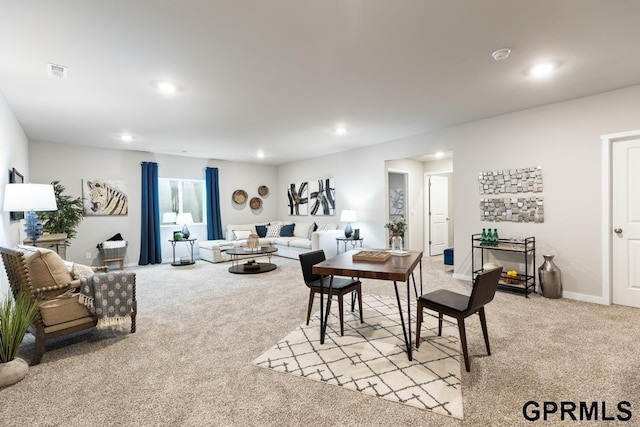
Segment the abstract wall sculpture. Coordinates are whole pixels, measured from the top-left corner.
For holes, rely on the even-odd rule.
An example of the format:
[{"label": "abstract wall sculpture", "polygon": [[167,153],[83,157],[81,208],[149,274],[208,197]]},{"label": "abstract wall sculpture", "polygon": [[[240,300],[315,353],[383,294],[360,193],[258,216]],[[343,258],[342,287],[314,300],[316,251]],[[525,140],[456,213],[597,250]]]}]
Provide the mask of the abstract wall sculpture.
[{"label": "abstract wall sculpture", "polygon": [[478,177],[480,194],[523,193],[532,192],[537,193],[543,191],[542,170],[542,166],[533,167],[518,169],[480,172]]},{"label": "abstract wall sculpture", "polygon": [[308,215],[308,182],[303,182],[298,184],[292,183],[287,190],[289,213],[289,215],[299,216],[300,215]]},{"label": "abstract wall sculpture", "polygon": [[310,191],[311,215],[320,216],[335,215],[335,186],[333,177],[310,182]]},{"label": "abstract wall sculpture", "polygon": [[484,198],[480,199],[480,210],[481,214],[480,221],[493,221],[498,222],[502,221],[519,222],[529,222],[540,223],[544,222],[544,206],[542,197],[515,197],[511,198]]}]

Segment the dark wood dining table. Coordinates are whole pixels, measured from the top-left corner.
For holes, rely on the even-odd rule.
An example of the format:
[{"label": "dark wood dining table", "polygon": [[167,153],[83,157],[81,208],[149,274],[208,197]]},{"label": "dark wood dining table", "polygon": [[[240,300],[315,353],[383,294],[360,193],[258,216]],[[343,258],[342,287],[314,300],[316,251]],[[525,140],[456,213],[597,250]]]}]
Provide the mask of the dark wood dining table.
[{"label": "dark wood dining table", "polygon": [[[418,292],[414,275],[414,269],[419,265],[420,289],[422,295],[422,251],[411,251],[407,254],[401,255],[393,255],[384,262],[374,261],[354,261],[352,256],[360,250],[351,250],[314,265],[312,269],[312,273],[324,276],[330,276],[329,285],[329,291],[326,296],[328,305],[334,276],[342,276],[393,281],[408,357],[411,362],[412,358],[411,323],[410,280],[412,280],[417,299]],[[321,282],[320,303],[320,343],[324,344],[326,328],[329,313],[324,311],[324,278]],[[405,325],[398,288],[398,282],[406,282],[407,290],[407,321]]]}]

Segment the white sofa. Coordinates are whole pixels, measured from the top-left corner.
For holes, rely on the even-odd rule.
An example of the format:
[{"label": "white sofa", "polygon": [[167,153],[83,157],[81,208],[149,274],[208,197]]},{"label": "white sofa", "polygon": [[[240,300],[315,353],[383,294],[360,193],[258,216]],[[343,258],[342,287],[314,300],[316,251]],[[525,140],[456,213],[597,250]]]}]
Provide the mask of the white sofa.
[{"label": "white sofa", "polygon": [[[200,258],[213,263],[223,262],[231,259],[230,255],[226,254],[225,250],[233,248],[246,246],[247,240],[247,232],[258,234],[256,226],[266,226],[270,224],[289,225],[294,223],[293,236],[287,237],[259,237],[259,246],[275,246],[278,250],[274,255],[295,259],[298,259],[298,254],[320,249],[324,250],[326,257],[329,258],[337,254],[336,237],[344,237],[344,231],[338,228],[336,223],[317,224],[312,221],[270,221],[266,223],[242,224],[227,224],[224,240],[216,240],[202,241],[198,242]],[[245,256],[241,256],[241,258],[256,256],[249,254]]]}]

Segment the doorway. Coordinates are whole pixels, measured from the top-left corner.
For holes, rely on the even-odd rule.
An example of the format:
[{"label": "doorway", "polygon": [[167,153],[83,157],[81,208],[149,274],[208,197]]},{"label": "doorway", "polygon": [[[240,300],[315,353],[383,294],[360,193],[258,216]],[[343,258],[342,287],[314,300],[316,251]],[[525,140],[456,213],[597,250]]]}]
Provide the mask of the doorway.
[{"label": "doorway", "polygon": [[428,218],[428,223],[425,229],[428,235],[425,240],[428,244],[429,256],[442,255],[449,246],[449,178],[444,175],[425,175],[425,186],[428,196],[424,198],[428,205],[424,208]]},{"label": "doorway", "polygon": [[625,305],[640,308],[640,267],[637,262],[640,257],[640,198],[636,195],[640,193],[640,130],[603,136],[603,231],[603,292],[605,303]]},{"label": "doorway", "polygon": [[407,214],[408,210],[407,202],[408,198],[408,172],[388,171],[387,186],[389,194],[388,197],[388,220],[390,221],[402,218],[407,222],[407,229],[402,237],[404,239],[403,246],[405,249],[410,247],[408,239],[409,235],[408,231],[409,223]]}]

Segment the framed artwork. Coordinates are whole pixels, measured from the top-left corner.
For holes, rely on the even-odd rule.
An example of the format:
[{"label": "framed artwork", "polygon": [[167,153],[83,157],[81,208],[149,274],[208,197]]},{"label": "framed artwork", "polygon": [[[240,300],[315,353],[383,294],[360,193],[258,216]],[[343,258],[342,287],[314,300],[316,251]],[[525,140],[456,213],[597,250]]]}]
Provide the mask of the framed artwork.
[{"label": "framed artwork", "polygon": [[[24,179],[23,175],[18,172],[14,167],[9,172],[9,183],[24,183]],[[10,220],[15,221],[20,220],[24,218],[24,212],[20,211],[21,212],[10,212]]]},{"label": "framed artwork", "polygon": [[126,191],[125,182],[120,180],[83,180],[82,191],[83,195],[84,211],[86,216],[119,216],[128,214],[128,198]]},{"label": "framed artwork", "polygon": [[395,215],[400,216],[405,216],[405,194],[404,189],[400,188],[390,188],[389,191],[389,213],[391,217]]},{"label": "framed artwork", "polygon": [[303,182],[299,184],[294,183],[290,184],[287,190],[289,213],[289,215],[295,216],[308,215],[308,182]]},{"label": "framed artwork", "polygon": [[318,216],[326,216],[335,215],[335,186],[333,178],[328,178],[326,179],[321,179],[311,182],[310,187],[310,191],[311,215]]}]

